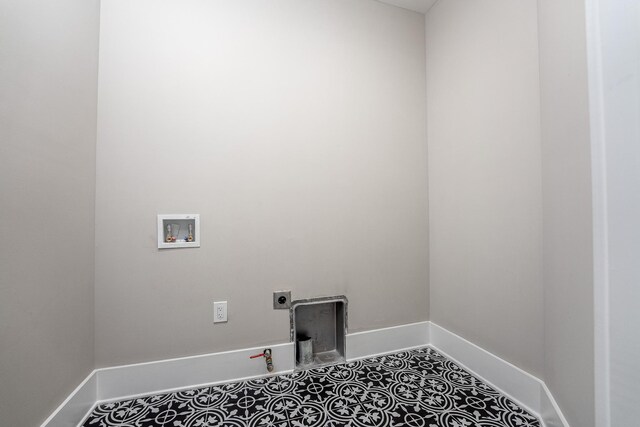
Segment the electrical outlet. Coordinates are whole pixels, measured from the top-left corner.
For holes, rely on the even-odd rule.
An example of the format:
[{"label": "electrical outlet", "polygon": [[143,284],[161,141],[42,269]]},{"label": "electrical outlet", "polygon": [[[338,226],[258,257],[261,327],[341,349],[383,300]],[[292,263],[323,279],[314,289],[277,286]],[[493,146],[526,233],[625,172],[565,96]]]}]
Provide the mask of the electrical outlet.
[{"label": "electrical outlet", "polygon": [[291,291],[287,290],[283,291],[273,291],[273,309],[289,309],[291,306]]},{"label": "electrical outlet", "polygon": [[217,302],[214,302],[214,323],[228,322],[227,321],[227,301],[221,301]]}]

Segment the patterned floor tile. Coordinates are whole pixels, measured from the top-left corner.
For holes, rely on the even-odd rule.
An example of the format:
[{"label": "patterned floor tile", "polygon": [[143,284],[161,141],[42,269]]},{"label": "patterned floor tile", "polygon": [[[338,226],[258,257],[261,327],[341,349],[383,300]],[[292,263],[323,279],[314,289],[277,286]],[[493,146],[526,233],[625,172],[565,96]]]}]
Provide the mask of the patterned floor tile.
[{"label": "patterned floor tile", "polygon": [[431,348],[426,347],[337,365],[328,366],[279,376],[271,376],[243,382],[230,383],[98,405],[84,422],[82,427],[347,427],[541,427],[539,420],[518,405],[453,362]]}]

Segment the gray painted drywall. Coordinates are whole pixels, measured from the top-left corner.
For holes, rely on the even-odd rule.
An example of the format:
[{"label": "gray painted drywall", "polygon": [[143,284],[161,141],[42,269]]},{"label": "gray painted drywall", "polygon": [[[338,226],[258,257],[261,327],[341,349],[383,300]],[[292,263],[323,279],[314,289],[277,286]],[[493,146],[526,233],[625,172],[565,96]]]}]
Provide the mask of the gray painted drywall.
[{"label": "gray painted drywall", "polygon": [[0,233],[3,237],[0,256],[0,426],[32,427],[40,424],[93,369],[94,327],[93,297],[95,161],[97,70],[99,11],[98,0],[62,0],[54,2],[31,0],[3,1],[0,23],[0,156],[4,161],[0,171]]},{"label": "gray painted drywall", "polygon": [[427,82],[427,108],[429,165],[430,303],[431,320],[535,375],[541,376],[543,369],[543,302],[541,264],[541,241],[542,233],[540,149],[538,47],[535,1],[489,0],[448,0],[439,2],[426,14]]},{"label": "gray painted drywall", "polygon": [[587,68],[584,1],[579,0],[563,1],[539,0],[539,17],[543,194],[544,314],[545,335],[544,347],[545,361],[544,380],[572,426],[589,427],[594,425],[593,308],[593,275],[591,181]]},{"label": "gray painted drywall", "polygon": [[[289,312],[272,310],[271,291],[291,288],[295,299],[344,293],[349,299],[349,330],[356,331],[426,320],[428,311],[424,15],[376,2],[356,0],[298,1],[108,1],[102,1],[99,83],[96,242],[96,359],[98,367],[289,341]],[[156,213],[200,213],[203,245],[198,249],[156,249]],[[229,323],[213,325],[212,301],[228,300]]]}]

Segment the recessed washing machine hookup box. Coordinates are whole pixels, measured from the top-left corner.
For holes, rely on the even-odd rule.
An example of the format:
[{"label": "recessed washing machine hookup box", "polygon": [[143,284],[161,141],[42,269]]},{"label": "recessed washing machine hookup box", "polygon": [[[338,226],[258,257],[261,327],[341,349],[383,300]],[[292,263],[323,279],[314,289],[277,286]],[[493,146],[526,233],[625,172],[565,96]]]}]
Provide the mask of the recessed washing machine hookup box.
[{"label": "recessed washing machine hookup box", "polygon": [[291,333],[291,339],[294,343],[294,354],[296,362],[296,370],[302,370],[332,364],[344,362],[346,351],[347,315],[348,302],[346,296],[335,296],[292,301],[290,311]]}]

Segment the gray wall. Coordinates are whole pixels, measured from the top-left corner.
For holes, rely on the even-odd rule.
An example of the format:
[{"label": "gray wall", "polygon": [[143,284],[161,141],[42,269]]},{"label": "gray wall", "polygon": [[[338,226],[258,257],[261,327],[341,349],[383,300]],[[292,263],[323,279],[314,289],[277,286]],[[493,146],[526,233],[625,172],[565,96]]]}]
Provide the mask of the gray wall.
[{"label": "gray wall", "polygon": [[438,2],[426,15],[428,135],[429,161],[430,302],[431,320],[539,377],[543,370],[543,300],[541,266],[541,240],[542,232],[540,150],[538,47],[535,1],[489,0],[468,1],[450,0]]},{"label": "gray wall", "polygon": [[0,426],[32,427],[40,424],[93,369],[94,325],[93,300],[95,160],[97,60],[99,13],[98,2],[89,0],[61,0],[56,2],[22,0],[2,2],[0,21],[0,157],[4,160],[0,173],[0,233],[3,237],[0,255]]},{"label": "gray wall", "polygon": [[430,288],[431,320],[451,330],[545,380],[572,425],[593,427],[593,283],[590,156],[584,6],[580,1],[557,2],[550,0],[531,1],[518,2],[491,0],[472,2],[451,0],[438,2],[426,16],[430,223]]},{"label": "gray wall", "polygon": [[591,202],[591,147],[589,141],[589,113],[584,2],[579,0],[559,2],[554,0],[539,0],[540,63],[542,146],[543,223],[544,282],[545,362],[544,379],[571,425],[585,427],[594,426],[593,327],[593,272]]},{"label": "gray wall", "polygon": [[[428,319],[427,220],[424,15],[376,2],[357,0],[296,1],[104,1],[101,9],[96,239],[96,361],[102,366],[210,352],[289,340],[288,312],[272,310],[271,291],[290,288],[295,298],[342,293],[349,298],[349,325],[352,332]],[[200,213],[202,225],[202,246],[198,249],[156,249],[156,215],[160,213]],[[229,323],[212,325],[212,301],[229,301]]]},{"label": "gray wall", "polygon": [[539,0],[539,7],[543,196],[544,307],[545,341],[544,345],[545,363],[544,379],[571,425],[585,427],[594,426],[593,329],[593,285],[591,181],[587,68],[584,1],[576,0],[559,2],[555,0]]}]

